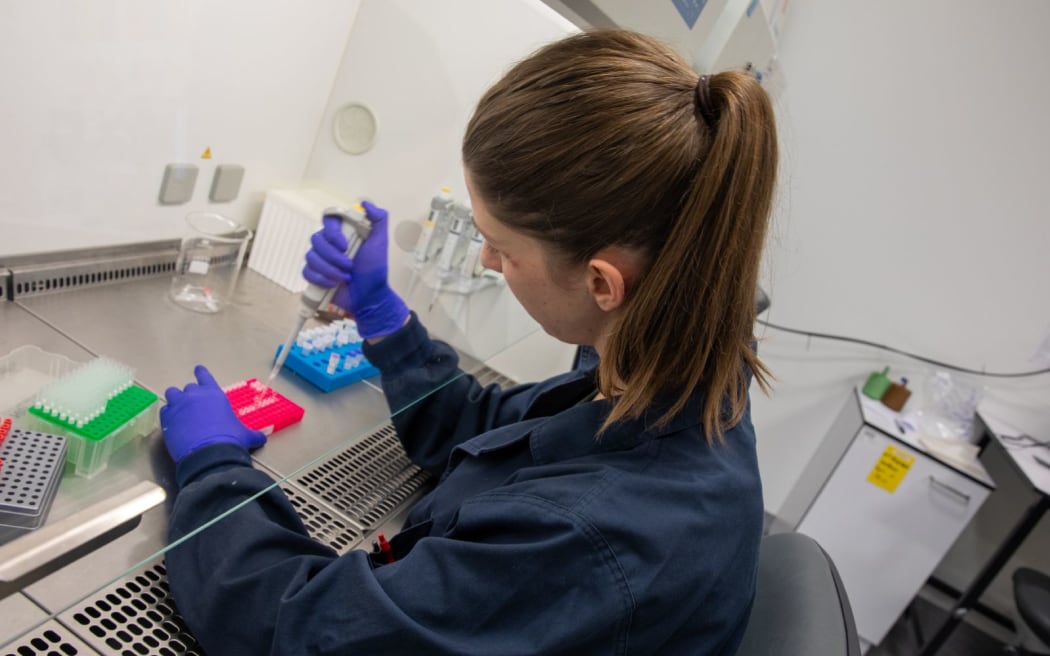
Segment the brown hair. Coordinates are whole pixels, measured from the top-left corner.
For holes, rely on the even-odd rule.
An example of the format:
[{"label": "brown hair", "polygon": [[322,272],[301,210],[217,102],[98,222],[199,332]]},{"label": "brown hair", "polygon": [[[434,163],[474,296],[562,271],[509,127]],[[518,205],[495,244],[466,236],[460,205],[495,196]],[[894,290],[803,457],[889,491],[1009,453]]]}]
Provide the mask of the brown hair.
[{"label": "brown hair", "polygon": [[466,130],[462,155],[474,187],[497,220],[552,245],[552,251],[571,264],[584,263],[603,248],[615,245],[636,248],[648,258],[649,268],[630,295],[608,339],[599,368],[599,388],[605,395],[618,397],[602,429],[621,419],[639,417],[659,395],[672,394],[672,407],[656,421],[660,426],[679,413],[698,386],[704,394],[702,422],[710,440],[740,421],[746,409],[749,372],[766,392],[770,373],[754,351],[755,292],[776,177],[777,143],[773,111],[766,93],[752,76],[739,72],[721,72],[701,79],[673,49],[653,38],[622,30],[601,30],[578,34],[548,45],[516,65],[482,97]]}]

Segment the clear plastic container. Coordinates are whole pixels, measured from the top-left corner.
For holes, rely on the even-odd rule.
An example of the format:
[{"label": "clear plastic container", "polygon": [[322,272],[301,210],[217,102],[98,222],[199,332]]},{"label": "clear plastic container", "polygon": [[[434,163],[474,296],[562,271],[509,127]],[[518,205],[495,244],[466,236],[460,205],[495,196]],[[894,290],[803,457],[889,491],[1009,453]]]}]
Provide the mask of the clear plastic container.
[{"label": "clear plastic container", "polygon": [[[0,358],[0,415],[14,417],[16,427],[67,437],[66,460],[73,464],[75,475],[92,477],[105,469],[113,453],[136,438],[151,434],[158,426],[159,399],[145,389],[134,386],[111,401],[104,415],[81,429],[33,414],[30,410],[37,392],[45,385],[73,371],[82,364],[60,355],[47,352],[33,346],[23,346]],[[110,423],[105,423],[108,414]]]},{"label": "clear plastic container", "polygon": [[64,356],[47,352],[35,346],[27,345],[15,349],[0,359],[0,416],[14,416],[23,414],[41,388],[71,372],[83,363],[75,362]]},{"label": "clear plastic container", "polygon": [[187,233],[182,240],[176,266],[176,271],[170,286],[170,296],[178,304],[194,311],[205,313],[218,313],[232,298],[247,246],[252,236],[252,231],[226,216],[211,212],[192,212],[185,217]]},{"label": "clear plastic container", "polygon": [[74,473],[79,476],[91,477],[105,469],[113,452],[124,446],[134,439],[148,434],[157,428],[159,400],[155,394],[137,386],[133,386],[109,401],[102,415],[83,426],[76,426],[40,412],[37,408],[31,408],[25,418],[25,425],[35,430],[61,435],[68,437],[67,461],[74,464]]}]

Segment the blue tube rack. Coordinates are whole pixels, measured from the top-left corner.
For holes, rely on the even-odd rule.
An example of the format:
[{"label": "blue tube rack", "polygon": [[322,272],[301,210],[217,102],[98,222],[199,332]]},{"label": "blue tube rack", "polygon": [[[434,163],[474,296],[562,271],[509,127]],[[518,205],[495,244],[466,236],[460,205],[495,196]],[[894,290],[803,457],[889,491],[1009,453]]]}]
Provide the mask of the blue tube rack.
[{"label": "blue tube rack", "polygon": [[[358,341],[305,354],[299,344],[293,344],[283,367],[296,373],[324,392],[328,392],[379,374],[379,370],[364,357],[361,351],[362,342]],[[362,358],[361,363],[348,370],[343,368],[342,363],[347,356],[358,356]],[[333,353],[340,355],[340,364],[332,374],[328,374],[328,364]],[[279,344],[275,354],[275,360],[284,346]]]}]

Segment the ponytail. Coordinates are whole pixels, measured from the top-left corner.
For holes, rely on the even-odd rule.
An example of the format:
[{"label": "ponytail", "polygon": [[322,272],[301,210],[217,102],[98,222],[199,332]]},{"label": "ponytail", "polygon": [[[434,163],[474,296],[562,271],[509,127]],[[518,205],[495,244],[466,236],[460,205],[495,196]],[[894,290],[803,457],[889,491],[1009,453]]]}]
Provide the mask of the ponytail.
[{"label": "ponytail", "polygon": [[[690,392],[702,384],[704,392],[702,419],[706,434],[721,439],[724,429],[738,423],[746,410],[749,374],[753,374],[761,389],[768,392],[770,373],[754,351],[755,293],[776,175],[777,143],[773,111],[766,93],[751,75],[727,71],[699,81],[697,89],[697,130],[709,133],[709,148],[697,167],[667,239],[611,336],[598,374],[602,391],[620,396],[603,428],[622,418],[638,416],[653,400],[653,390],[680,390],[676,401],[657,423],[665,423],[685,406]],[[617,390],[617,380],[630,382]]]},{"label": "ponytail", "polygon": [[767,391],[770,374],[753,349],[754,298],[776,174],[777,144],[773,112],[767,96],[754,77],[738,72],[720,73],[701,79],[672,48],[653,38],[623,30],[601,30],[575,35],[548,45],[515,66],[483,96],[468,126],[461,151],[474,188],[497,220],[545,242],[555,262],[580,267],[603,248],[621,245],[641,255],[649,267],[628,295],[605,346],[598,372],[599,390],[616,400],[603,427],[656,410],[656,426],[668,423],[698,390],[703,394],[702,421],[709,440],[721,440],[725,429],[740,421],[746,410],[750,375]]}]

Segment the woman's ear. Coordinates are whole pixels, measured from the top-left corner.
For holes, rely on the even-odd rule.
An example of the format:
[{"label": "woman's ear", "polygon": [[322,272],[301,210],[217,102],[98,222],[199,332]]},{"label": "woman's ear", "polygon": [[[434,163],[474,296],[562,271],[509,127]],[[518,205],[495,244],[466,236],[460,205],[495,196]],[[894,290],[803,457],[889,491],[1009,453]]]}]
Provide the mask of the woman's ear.
[{"label": "woman's ear", "polygon": [[587,282],[588,290],[594,299],[597,306],[604,312],[612,312],[619,308],[624,302],[626,295],[626,286],[624,275],[616,265],[606,259],[596,256],[589,261],[587,267]]},{"label": "woman's ear", "polygon": [[587,266],[587,281],[588,289],[600,309],[606,312],[612,312],[621,307],[639,280],[644,267],[643,258],[633,250],[623,247],[613,246],[601,250],[592,257]]}]

